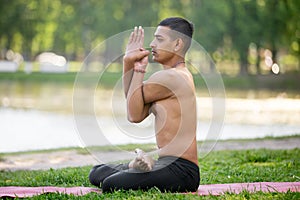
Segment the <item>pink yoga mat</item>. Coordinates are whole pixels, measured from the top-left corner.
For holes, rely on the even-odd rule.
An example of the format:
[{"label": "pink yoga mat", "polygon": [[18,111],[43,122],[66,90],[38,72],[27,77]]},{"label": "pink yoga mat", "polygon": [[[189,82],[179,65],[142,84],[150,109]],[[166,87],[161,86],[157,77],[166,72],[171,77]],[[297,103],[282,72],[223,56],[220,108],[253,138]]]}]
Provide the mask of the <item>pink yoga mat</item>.
[{"label": "pink yoga mat", "polygon": [[287,191],[296,192],[300,192],[300,182],[258,182],[254,183],[238,183],[222,184],[200,185],[197,192],[198,195],[221,195],[227,192],[232,193],[238,194],[242,192],[243,191],[247,191],[252,193],[261,191],[262,192],[275,192],[286,193]]},{"label": "pink yoga mat", "polygon": [[71,194],[75,195],[80,196],[87,194],[91,192],[101,193],[100,189],[95,188],[83,187],[55,187],[51,186],[31,187],[25,187],[13,186],[10,186],[6,187],[0,187],[0,197],[17,197],[19,198],[30,197],[47,193],[54,193]]},{"label": "pink yoga mat", "polygon": [[[259,182],[255,183],[238,183],[222,184],[200,185],[198,191],[194,194],[203,195],[221,195],[226,192],[233,193],[237,194],[245,190],[251,192],[251,193],[260,191],[265,192],[279,192],[284,193],[288,191],[295,192],[300,192],[300,182]],[[58,193],[71,194],[80,196],[91,192],[95,192],[101,194],[101,190],[96,188],[82,187],[54,187],[50,186],[38,187],[26,187],[10,186],[8,187],[0,187],[0,197],[17,197],[21,198],[26,197],[30,197],[46,193]]]}]

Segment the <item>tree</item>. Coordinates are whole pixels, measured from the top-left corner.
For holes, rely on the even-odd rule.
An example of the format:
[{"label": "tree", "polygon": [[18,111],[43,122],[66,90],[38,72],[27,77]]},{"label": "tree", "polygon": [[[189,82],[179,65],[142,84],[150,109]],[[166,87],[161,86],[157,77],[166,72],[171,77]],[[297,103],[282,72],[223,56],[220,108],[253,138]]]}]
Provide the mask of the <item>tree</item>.
[{"label": "tree", "polygon": [[290,44],[289,48],[292,54],[296,55],[298,59],[298,69],[300,69],[300,14],[299,16],[300,10],[300,2],[297,0],[286,0],[283,2],[286,10],[285,31],[286,29],[284,36],[283,34],[285,44]]}]

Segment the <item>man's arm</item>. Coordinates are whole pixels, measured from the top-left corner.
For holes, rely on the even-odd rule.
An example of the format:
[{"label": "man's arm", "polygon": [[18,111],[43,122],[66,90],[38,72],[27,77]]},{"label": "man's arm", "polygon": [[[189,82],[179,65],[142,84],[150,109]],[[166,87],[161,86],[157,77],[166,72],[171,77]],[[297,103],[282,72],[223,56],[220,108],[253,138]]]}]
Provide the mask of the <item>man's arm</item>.
[{"label": "man's arm", "polygon": [[134,122],[140,122],[146,118],[149,114],[149,109],[152,103],[172,96],[175,94],[171,91],[175,90],[176,84],[174,86],[174,72],[167,70],[163,70],[153,74],[144,84],[143,81],[144,77],[144,73],[137,72],[135,71],[132,78],[127,100],[128,116],[129,121]]},{"label": "man's arm", "polygon": [[123,73],[122,80],[124,93],[126,98],[127,98],[127,96],[130,85],[133,74],[133,67],[132,67],[133,65],[125,63],[124,59],[123,61]]},{"label": "man's arm", "polygon": [[133,32],[131,34],[127,45],[126,52],[123,59],[123,87],[125,95],[127,99],[127,106],[128,120],[132,122],[139,122],[149,115],[149,111],[150,105],[145,105],[143,98],[142,89],[144,74],[146,68],[148,64],[148,56],[150,52],[143,48],[144,38],[144,31],[141,26],[140,28],[135,27]]},{"label": "man's arm", "polygon": [[128,121],[136,123],[140,122],[146,118],[149,114],[149,109],[151,104],[145,104],[144,100],[143,89],[143,85],[144,73],[134,71],[133,74],[127,98],[127,105]]},{"label": "man's arm", "polygon": [[163,99],[170,98],[170,97],[175,95],[176,97],[176,91],[179,86],[179,84],[183,84],[178,81],[178,76],[179,76],[176,71],[170,70],[163,70],[157,72],[151,76],[149,78],[144,84],[143,87],[143,96],[145,104],[147,104],[158,101]]}]

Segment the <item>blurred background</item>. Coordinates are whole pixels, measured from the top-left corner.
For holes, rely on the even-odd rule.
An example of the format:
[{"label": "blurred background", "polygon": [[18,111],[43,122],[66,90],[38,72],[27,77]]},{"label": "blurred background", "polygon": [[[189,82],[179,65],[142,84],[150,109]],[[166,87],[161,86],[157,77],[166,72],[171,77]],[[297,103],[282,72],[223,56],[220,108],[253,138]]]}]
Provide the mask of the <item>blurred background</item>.
[{"label": "blurred background", "polygon": [[[141,0],[85,0],[0,0],[0,152],[10,152],[54,148],[83,145],[74,124],[72,107],[74,84],[77,72],[81,71],[82,63],[91,51],[108,38],[137,26],[154,27],[164,18],[172,16],[181,16],[193,22],[195,30],[193,39],[203,46],[216,64],[211,65],[205,73],[221,72],[226,92],[226,118],[220,139],[240,139],[296,135],[300,133],[300,0],[221,0],[217,1],[201,0],[155,0],[151,1]],[[194,74],[197,88],[199,121],[198,140],[203,140],[210,124],[212,104],[204,81],[197,81],[198,74]],[[108,102],[106,95],[112,91],[122,72],[121,60],[120,59],[107,69],[102,78],[101,87],[97,88],[95,109],[106,106]],[[129,138],[124,139],[116,134],[111,140],[116,144],[138,142]],[[91,73],[91,76],[99,76],[97,66],[90,65],[83,70]],[[106,114],[98,110],[97,115],[102,124],[106,122]],[[103,52],[110,53],[108,46]]]}]

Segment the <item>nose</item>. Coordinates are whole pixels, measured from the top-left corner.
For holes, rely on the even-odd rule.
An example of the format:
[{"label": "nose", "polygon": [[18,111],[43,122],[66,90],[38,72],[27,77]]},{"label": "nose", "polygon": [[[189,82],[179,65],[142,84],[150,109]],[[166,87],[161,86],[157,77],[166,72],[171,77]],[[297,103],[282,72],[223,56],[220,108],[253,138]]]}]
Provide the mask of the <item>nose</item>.
[{"label": "nose", "polygon": [[150,43],[150,47],[152,48],[156,47],[155,46],[154,40]]}]

